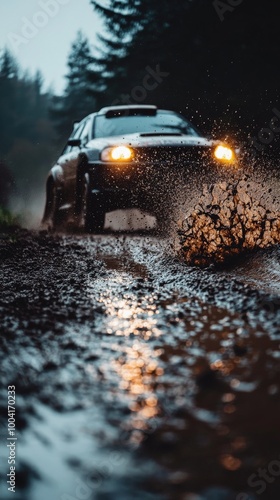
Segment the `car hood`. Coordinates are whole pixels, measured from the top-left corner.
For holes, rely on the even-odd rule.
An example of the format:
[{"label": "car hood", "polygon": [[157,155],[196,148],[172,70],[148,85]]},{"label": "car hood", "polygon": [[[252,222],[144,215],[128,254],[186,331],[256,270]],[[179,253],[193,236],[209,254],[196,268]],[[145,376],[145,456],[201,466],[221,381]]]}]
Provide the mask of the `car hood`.
[{"label": "car hood", "polygon": [[141,134],[135,133],[121,136],[106,137],[92,140],[88,143],[87,147],[100,150],[106,147],[122,145],[125,145],[133,147],[147,147],[151,146],[155,147],[160,146],[179,146],[199,146],[210,147],[217,143],[217,141],[209,140],[203,137],[186,135],[156,135],[144,133]]}]

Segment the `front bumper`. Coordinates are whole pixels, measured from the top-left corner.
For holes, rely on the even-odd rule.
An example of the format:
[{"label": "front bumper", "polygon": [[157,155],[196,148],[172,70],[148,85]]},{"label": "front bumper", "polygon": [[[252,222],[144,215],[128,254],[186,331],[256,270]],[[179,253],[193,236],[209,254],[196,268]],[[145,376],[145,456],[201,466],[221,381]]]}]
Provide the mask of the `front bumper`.
[{"label": "front bumper", "polygon": [[88,170],[89,178],[89,187],[92,195],[100,201],[107,211],[122,208],[144,208],[154,211],[152,206],[157,206],[162,199],[166,202],[173,197],[181,189],[193,179],[196,185],[207,180],[212,176],[221,171],[221,166],[217,161],[208,161],[190,162],[186,163],[174,162],[136,162],[111,163],[99,162],[89,164]]}]

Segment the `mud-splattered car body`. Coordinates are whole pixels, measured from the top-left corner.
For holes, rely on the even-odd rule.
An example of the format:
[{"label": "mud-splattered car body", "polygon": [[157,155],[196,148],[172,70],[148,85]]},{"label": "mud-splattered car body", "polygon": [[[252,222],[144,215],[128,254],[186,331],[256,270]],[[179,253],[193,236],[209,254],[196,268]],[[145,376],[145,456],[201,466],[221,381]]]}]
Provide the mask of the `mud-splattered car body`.
[{"label": "mud-splattered car body", "polygon": [[103,229],[106,212],[126,208],[139,208],[158,216],[163,214],[163,208],[174,185],[179,183],[182,175],[186,180],[192,171],[199,176],[210,169],[221,168],[221,164],[235,165],[237,161],[234,151],[222,143],[202,137],[195,128],[182,115],[166,110],[160,110],[155,106],[137,105],[108,107],[90,115],[76,125],[60,157],[49,173],[47,181],[47,194],[45,211],[43,220],[55,226],[64,214],[76,219],[89,232],[98,232]]}]

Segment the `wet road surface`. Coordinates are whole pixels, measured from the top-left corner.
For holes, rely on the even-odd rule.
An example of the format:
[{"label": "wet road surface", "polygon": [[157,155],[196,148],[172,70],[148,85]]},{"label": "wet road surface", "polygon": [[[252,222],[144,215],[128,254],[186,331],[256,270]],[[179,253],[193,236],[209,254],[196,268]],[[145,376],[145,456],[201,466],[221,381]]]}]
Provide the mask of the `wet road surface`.
[{"label": "wet road surface", "polygon": [[51,236],[41,233],[22,233],[0,243],[2,294],[0,306],[1,334],[1,472],[7,473],[7,385],[16,385],[16,425],[17,429],[16,494],[9,493],[2,479],[0,498],[22,500],[150,499],[219,500],[279,499],[280,494],[280,320],[280,283],[279,272],[280,252],[278,247],[258,252],[226,268],[191,268],[175,257],[168,239],[127,235],[79,236]]}]

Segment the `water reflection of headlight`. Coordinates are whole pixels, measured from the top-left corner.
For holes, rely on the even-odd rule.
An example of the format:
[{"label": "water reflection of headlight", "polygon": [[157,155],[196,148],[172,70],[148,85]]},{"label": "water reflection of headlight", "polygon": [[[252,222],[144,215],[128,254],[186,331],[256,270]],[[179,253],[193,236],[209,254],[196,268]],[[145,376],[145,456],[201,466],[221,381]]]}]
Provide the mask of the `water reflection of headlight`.
[{"label": "water reflection of headlight", "polygon": [[[155,394],[155,390],[159,377],[163,375],[163,369],[160,364],[161,349],[151,349],[147,342],[151,337],[156,338],[163,334],[158,324],[159,318],[156,302],[156,295],[150,292],[140,297],[132,292],[123,293],[123,287],[130,282],[125,274],[112,277],[110,283],[106,279],[106,288],[103,280],[100,281],[100,294],[99,301],[105,311],[102,327],[106,333],[115,337],[135,338],[132,344],[128,345],[122,344],[120,349],[121,353],[118,359],[113,359],[110,366],[118,375],[120,389],[124,391],[131,414],[129,426],[136,432],[146,431],[153,427],[155,421],[160,412],[159,402]],[[95,296],[98,289],[98,283],[94,283]]]}]

